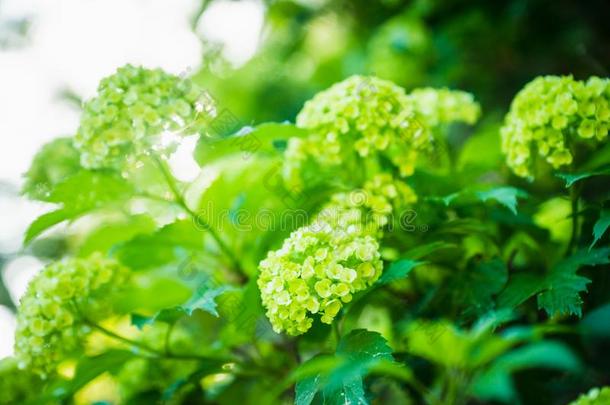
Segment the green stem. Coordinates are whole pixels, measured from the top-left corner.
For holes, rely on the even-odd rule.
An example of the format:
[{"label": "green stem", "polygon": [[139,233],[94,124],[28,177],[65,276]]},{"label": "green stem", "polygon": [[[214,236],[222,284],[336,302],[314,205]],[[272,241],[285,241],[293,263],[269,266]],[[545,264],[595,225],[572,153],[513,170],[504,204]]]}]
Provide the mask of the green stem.
[{"label": "green stem", "polygon": [[134,341],[132,340],[117,334],[114,332],[94,322],[84,318],[84,323],[94,329],[112,338],[128,345],[134,347],[141,349],[157,356],[163,356],[163,353],[140,342]]},{"label": "green stem", "polygon": [[189,208],[185,201],[167,164],[164,160],[153,154],[152,158],[156,164],[174,196],[175,201],[193,220],[202,225],[215,241],[227,258],[231,261],[233,265],[239,268],[239,262],[236,256],[229,247],[207,221],[206,221]]},{"label": "green stem", "polygon": [[114,332],[86,318],[82,321],[87,325],[96,330],[114,339],[133,347],[141,349],[159,358],[173,359],[177,360],[194,361],[206,361],[213,360],[230,363],[235,361],[234,359],[226,358],[221,358],[204,356],[192,354],[182,354],[166,353],[151,347],[143,343],[129,339]]},{"label": "green stem", "polygon": [[579,197],[579,190],[577,189],[578,185],[573,185],[570,190],[570,191],[572,222],[571,238],[568,247],[568,253],[570,253],[577,249],[578,245],[579,232],[578,219]]}]

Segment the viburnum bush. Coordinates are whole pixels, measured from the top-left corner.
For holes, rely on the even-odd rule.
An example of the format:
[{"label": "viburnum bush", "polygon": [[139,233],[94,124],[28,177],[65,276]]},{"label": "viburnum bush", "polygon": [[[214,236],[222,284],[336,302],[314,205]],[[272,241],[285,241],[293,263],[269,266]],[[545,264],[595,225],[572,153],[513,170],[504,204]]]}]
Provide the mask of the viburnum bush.
[{"label": "viburnum bush", "polygon": [[[44,146],[28,170],[23,194],[56,207],[30,224],[24,245],[39,251],[60,235],[64,244],[33,279],[18,306],[15,357],[0,363],[0,403],[30,403],[307,404],[513,403],[532,401],[525,382],[538,381],[552,387],[549,403],[608,404],[608,364],[590,357],[608,346],[610,311],[608,303],[610,171],[610,79],[542,76],[530,82],[515,97],[501,127],[490,124],[473,94],[446,88],[406,89],[375,76],[352,76],[311,97],[294,121],[244,126],[198,82],[161,71],[127,65],[101,81],[96,96],[84,103],[81,121],[74,137],[58,139]],[[201,173],[194,181],[179,181],[168,160],[187,137],[198,137],[194,155]]]}]

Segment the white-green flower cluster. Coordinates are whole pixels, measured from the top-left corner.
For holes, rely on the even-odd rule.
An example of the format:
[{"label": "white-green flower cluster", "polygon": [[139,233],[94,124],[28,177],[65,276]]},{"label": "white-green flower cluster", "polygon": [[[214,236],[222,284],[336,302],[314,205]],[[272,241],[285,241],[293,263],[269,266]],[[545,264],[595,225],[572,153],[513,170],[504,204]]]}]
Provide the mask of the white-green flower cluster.
[{"label": "white-green flower cluster", "polygon": [[402,88],[388,81],[373,77],[353,76],[319,93],[306,103],[297,117],[296,123],[300,127],[310,129],[312,133],[309,137],[302,139],[289,139],[286,155],[286,175],[289,182],[299,182],[301,168],[309,159],[322,166],[338,166],[355,157],[365,158],[371,156],[382,155],[388,159],[397,167],[402,176],[410,175],[413,171],[418,152],[428,148],[432,141],[430,134],[418,121],[411,101]]},{"label": "white-green flower cluster", "polygon": [[606,139],[610,125],[610,80],[596,77],[589,78],[586,82],[574,80],[572,76],[544,76],[535,79],[524,87],[514,99],[501,131],[503,152],[507,155],[507,164],[518,176],[529,177],[533,175],[532,171],[535,156],[540,156],[555,169],[573,162],[573,143],[580,142],[602,141]]},{"label": "white-green flower cluster", "polygon": [[98,88],[98,95],[84,104],[80,127],[75,138],[75,144],[81,151],[81,164],[88,168],[99,168],[106,167],[121,168],[127,159],[152,147],[161,149],[172,145],[164,145],[171,134],[187,134],[200,132],[212,107],[202,91],[190,82],[174,75],[168,74],[159,69],[148,69],[127,65],[118,69],[116,73],[102,80]]},{"label": "white-green flower cluster", "polygon": [[581,395],[578,399],[570,403],[570,405],[610,405],[610,387],[604,387],[602,388],[593,388],[586,394]]},{"label": "white-green flower cluster", "polygon": [[85,320],[95,321],[111,314],[111,310],[108,305],[112,295],[125,283],[128,277],[128,271],[114,260],[104,258],[99,254],[95,254],[85,259],[70,259],[48,265],[31,281],[25,294],[20,301],[18,312],[15,342],[15,351],[20,367],[29,369],[43,376],[52,373],[58,363],[77,348],[88,330]]},{"label": "white-green flower cluster", "polygon": [[[472,125],[480,116],[480,106],[469,93],[444,89],[421,88],[408,94],[400,87],[389,81],[373,77],[353,76],[319,93],[306,103],[297,117],[296,125],[311,130],[309,137],[289,139],[286,153],[285,176],[288,183],[302,186],[303,169],[311,162],[320,167],[348,166],[356,159],[375,159],[380,157],[393,163],[402,177],[413,174],[418,154],[430,150],[433,146],[433,139],[430,130],[436,126],[454,121],[461,121]],[[360,160],[351,165],[358,168],[364,166]]]},{"label": "white-green flower cluster", "polygon": [[378,239],[381,227],[388,223],[388,218],[397,207],[414,202],[416,197],[412,190],[401,181],[394,181],[388,174],[375,176],[363,189],[334,195],[330,202],[315,216],[311,224],[298,229],[287,238],[279,250],[269,252],[268,256],[260,264],[260,274],[258,280],[262,301],[274,330],[279,333],[285,331],[292,336],[304,333],[312,326],[314,314],[319,314],[321,322],[330,324],[341,309],[344,303],[350,302],[354,293],[365,289],[374,283],[382,272],[382,262],[380,256]]},{"label": "white-green flower cluster", "polygon": [[431,128],[443,124],[454,122],[462,122],[472,125],[477,121],[481,113],[481,109],[479,104],[471,93],[457,90],[451,90],[447,88],[419,88],[410,92],[409,96],[412,100],[416,111],[425,125]]},{"label": "white-green flower cluster", "polygon": [[22,404],[27,403],[32,400],[34,395],[40,392],[39,388],[42,383],[41,378],[27,370],[22,370],[18,368],[18,363],[16,358],[8,357],[0,360],[0,404]]}]

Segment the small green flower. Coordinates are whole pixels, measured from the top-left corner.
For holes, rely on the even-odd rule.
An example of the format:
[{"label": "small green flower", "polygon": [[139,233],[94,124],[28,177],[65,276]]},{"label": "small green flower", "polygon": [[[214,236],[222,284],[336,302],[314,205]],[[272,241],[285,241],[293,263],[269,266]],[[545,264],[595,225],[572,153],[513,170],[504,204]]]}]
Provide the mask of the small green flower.
[{"label": "small green flower", "polygon": [[461,121],[471,124],[477,120],[480,114],[480,107],[471,94],[460,91],[427,88],[417,89],[408,94],[400,87],[389,81],[373,77],[353,76],[321,92],[306,103],[297,117],[297,126],[311,130],[311,135],[304,139],[290,139],[286,152],[285,177],[289,183],[302,186],[303,172],[310,163],[326,168],[349,164],[364,166],[359,160],[381,158],[393,163],[402,177],[413,174],[418,154],[432,148],[433,140],[430,130],[436,126],[454,121]]},{"label": "small green flower", "polygon": [[[294,335],[305,333],[312,326],[314,314],[319,314],[321,322],[331,323],[340,311],[344,303],[350,302],[354,293],[366,289],[376,281],[382,270],[382,262],[380,258],[378,238],[393,212],[399,208],[415,202],[416,196],[404,182],[394,180],[390,175],[381,174],[372,178],[361,190],[333,195],[329,203],[316,215],[311,224],[298,229],[287,238],[280,249],[273,251],[259,264],[260,272],[258,283],[262,300],[274,330]],[[380,213],[375,210],[380,205],[384,207]]]},{"label": "small green flower", "polygon": [[108,167],[121,169],[131,160],[153,148],[162,154],[170,151],[175,145],[162,138],[177,139],[176,134],[190,134],[202,132],[208,122],[210,106],[203,105],[209,102],[209,98],[201,89],[179,77],[166,73],[159,69],[148,69],[127,65],[118,69],[116,73],[102,80],[98,88],[98,95],[84,104],[80,126],[75,139],[75,144],[81,153],[81,164],[88,168],[101,168]]},{"label": "small green flower", "polygon": [[[43,376],[53,372],[58,361],[78,348],[79,343],[86,333],[83,316],[92,321],[109,314],[108,301],[113,293],[127,280],[128,274],[126,269],[113,260],[103,258],[100,254],[95,254],[86,259],[71,259],[51,264],[44,269],[31,281],[25,294],[20,302],[17,318],[17,328],[15,342],[16,357],[21,367],[25,367]],[[78,280],[79,288],[75,288],[74,280]]]},{"label": "small green flower", "polygon": [[410,175],[413,171],[417,153],[429,147],[432,140],[431,136],[418,120],[413,102],[403,89],[391,82],[374,77],[353,76],[319,93],[306,103],[297,117],[297,125],[311,130],[311,135],[304,139],[289,139],[286,155],[285,173],[288,181],[297,184],[301,182],[302,171],[308,162],[327,167],[337,166],[353,160],[375,158],[380,155],[391,161],[399,170],[402,176]]},{"label": "small green flower", "polygon": [[572,164],[574,159],[572,145],[577,142],[597,142],[606,140],[610,123],[610,80],[592,77],[587,82],[574,80],[571,76],[544,76],[535,79],[524,87],[514,99],[501,131],[502,139],[502,148],[507,158],[507,165],[520,177],[533,177],[534,158],[540,156],[555,169]]},{"label": "small green flower", "polygon": [[426,126],[432,127],[453,122],[462,122],[472,125],[477,121],[481,113],[480,105],[476,102],[473,95],[464,91],[452,90],[445,88],[436,89],[434,88],[419,88],[410,92],[409,95],[413,102],[415,110]]}]

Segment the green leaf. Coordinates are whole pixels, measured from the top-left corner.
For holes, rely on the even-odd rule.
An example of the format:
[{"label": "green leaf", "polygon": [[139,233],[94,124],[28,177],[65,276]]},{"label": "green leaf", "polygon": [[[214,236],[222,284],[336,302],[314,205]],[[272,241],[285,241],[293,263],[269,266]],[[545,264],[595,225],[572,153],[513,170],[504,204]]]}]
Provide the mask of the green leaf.
[{"label": "green leaf", "polygon": [[303,379],[297,382],[295,389],[295,405],[307,405],[311,404],[319,390],[321,385],[321,375],[315,375],[315,376]]},{"label": "green leaf", "polygon": [[4,264],[0,259],[0,305],[3,305],[12,310],[16,310],[16,306],[11,297],[8,290],[5,285],[4,279],[1,274],[1,269],[3,268]]},{"label": "green leaf", "polygon": [[393,361],[392,350],[385,339],[378,332],[372,332],[362,329],[357,329],[352,331],[347,335],[341,339],[337,347],[337,354],[341,355],[345,355],[350,359],[359,363],[369,365],[378,361],[384,360]]},{"label": "green leaf", "polygon": [[594,225],[593,229],[593,233],[594,239],[590,245],[590,249],[592,249],[594,245],[598,242],[610,226],[610,210],[601,210],[599,218]]},{"label": "green leaf", "polygon": [[538,305],[540,309],[543,309],[551,316],[563,314],[573,314],[580,317],[582,314],[582,300],[580,293],[586,291],[590,279],[575,274],[581,266],[592,266],[610,263],[610,248],[601,248],[587,251],[582,250],[567,258],[558,263],[551,271],[545,282],[545,289],[538,296]]},{"label": "green leaf", "polygon": [[475,396],[484,400],[494,400],[512,403],[518,402],[515,388],[511,378],[512,373],[522,370],[536,368],[552,369],[573,372],[578,372],[581,368],[581,363],[572,351],[562,343],[550,341],[544,341],[524,346],[511,351],[498,358],[489,369],[475,379],[472,390]]},{"label": "green leaf", "polygon": [[499,307],[506,308],[514,308],[521,304],[544,289],[544,278],[533,274],[524,273],[512,275],[505,289],[499,294],[497,301]]},{"label": "green leaf", "polygon": [[449,243],[442,241],[436,241],[428,244],[418,246],[407,251],[403,256],[405,258],[414,260],[418,260],[423,258],[433,253],[440,251],[440,250],[456,248],[457,245]]},{"label": "green leaf", "polygon": [[550,287],[538,295],[538,307],[545,310],[549,316],[562,315],[561,314],[582,316],[582,306],[583,302],[580,293],[587,290],[587,285],[592,281],[589,279],[576,274],[560,273],[554,276],[552,281]]},{"label": "green leaf", "polygon": [[577,182],[591,177],[603,175],[610,175],[610,168],[605,169],[578,173],[556,173],[557,177],[561,178],[566,182],[565,187],[568,188]]},{"label": "green leaf", "polygon": [[446,367],[457,367],[474,370],[488,364],[520,341],[518,339],[506,338],[493,333],[495,325],[501,323],[507,319],[506,311],[499,311],[482,320],[470,330],[464,330],[447,321],[423,321],[419,320],[411,323],[405,332],[408,343],[408,351],[413,354]]},{"label": "green leaf", "polygon": [[586,336],[596,336],[610,338],[610,303],[609,303],[588,312],[584,317],[578,326],[582,334]]},{"label": "green leaf", "polygon": [[91,357],[83,357],[78,363],[74,377],[69,381],[62,383],[58,386],[53,387],[53,393],[56,397],[67,398],[75,393],[91,381],[106,372],[113,374],[118,373],[126,362],[136,357],[136,355],[128,351],[122,350],[111,350],[102,354]]},{"label": "green leaf", "polygon": [[277,141],[285,141],[290,138],[295,137],[303,137],[307,135],[307,131],[289,123],[265,123],[254,127],[247,126],[240,129],[237,133],[227,137],[211,139],[205,137],[201,137],[197,145],[195,152],[195,159],[202,166],[213,162],[233,154],[241,154],[244,159],[248,159],[253,153],[276,152]]},{"label": "green leaf", "polygon": [[28,170],[25,174],[25,182],[22,191],[29,198],[46,201],[56,185],[80,170],[80,155],[73,145],[73,138],[58,138],[44,145],[35,156]]},{"label": "green leaf", "polygon": [[140,234],[149,234],[155,231],[156,227],[154,219],[150,216],[146,214],[130,215],[118,220],[108,220],[83,237],[83,241],[78,245],[78,255],[85,257],[96,251],[105,252],[110,251],[113,247],[130,240]]},{"label": "green leaf", "polygon": [[517,198],[527,198],[527,193],[522,190],[512,187],[499,187],[484,191],[480,191],[476,193],[477,196],[481,201],[486,202],[490,200],[494,200],[509,209],[513,214],[517,215]]},{"label": "green leaf", "polygon": [[81,212],[100,207],[108,203],[131,197],[134,190],[132,186],[117,173],[109,171],[93,171],[83,170],[57,184],[49,196],[48,201],[64,205],[64,208],[72,212]]},{"label": "green leaf", "polygon": [[213,288],[199,288],[189,301],[181,307],[188,316],[191,316],[195,310],[202,310],[211,314],[219,318],[219,314],[217,308],[216,298],[224,293],[233,289],[233,287],[227,286],[220,286]]},{"label": "green leaf", "polygon": [[517,204],[519,198],[527,198],[528,194],[523,190],[514,187],[502,186],[491,188],[486,190],[466,189],[448,195],[443,197],[429,197],[428,200],[440,202],[447,206],[462,204],[466,205],[475,203],[479,201],[485,203],[489,201],[494,201],[509,209],[513,214],[517,215]]},{"label": "green leaf", "polygon": [[155,322],[154,321],[154,317],[148,317],[140,314],[134,313],[130,315],[130,323],[135,326],[140,330],[142,330],[145,326],[150,325]]},{"label": "green leaf", "polygon": [[114,254],[121,262],[135,270],[140,270],[158,267],[168,264],[180,259],[184,259],[185,253],[192,252],[202,251],[204,247],[204,235],[205,231],[197,228],[193,221],[187,220],[179,220],[161,228],[152,234],[146,235],[138,235],[134,238],[120,245],[115,249]]},{"label": "green leaf", "polygon": [[26,244],[43,232],[53,226],[66,220],[75,219],[84,214],[112,203],[124,201],[131,197],[133,190],[132,186],[117,174],[113,172],[101,171],[90,171],[82,170],[74,175],[57,184],[50,193],[46,201],[59,204],[61,208],[41,216],[30,225],[25,235],[24,244]]},{"label": "green leaf", "polygon": [[508,270],[505,263],[499,257],[491,260],[481,262],[473,269],[465,272],[462,280],[457,287],[457,294],[462,297],[469,306],[469,311],[480,315],[492,309],[494,305],[493,296],[501,292],[508,280]]},{"label": "green leaf", "polygon": [[73,215],[64,209],[58,209],[58,210],[46,213],[35,219],[29,226],[25,233],[23,244],[26,245],[43,232],[55,225],[73,217]]},{"label": "green leaf", "polygon": [[199,287],[186,303],[172,307],[162,309],[154,315],[149,317],[135,313],[131,314],[131,323],[139,329],[143,329],[147,325],[158,322],[173,324],[183,317],[190,316],[197,310],[202,310],[216,317],[220,317],[217,308],[216,298],[228,291],[235,290],[230,286],[220,286],[215,288]]},{"label": "green leaf", "polygon": [[334,357],[330,363],[319,357],[313,358],[299,367],[302,378],[296,383],[296,403],[306,405],[310,404],[319,392],[321,396],[323,405],[343,404],[368,404],[364,389],[363,379],[375,366],[385,362],[394,362],[392,351],[385,340],[380,334],[361,329],[352,331],[340,340]]},{"label": "green leaf", "polygon": [[122,290],[118,295],[116,301],[117,311],[124,313],[141,312],[153,314],[166,308],[177,306],[189,300],[192,295],[192,289],[174,278],[159,276],[152,274],[146,273]]},{"label": "green leaf", "polygon": [[385,270],[377,282],[378,285],[384,285],[390,283],[394,281],[399,280],[406,278],[411,271],[417,266],[422,264],[423,262],[416,261],[408,259],[401,259],[392,263],[389,268]]},{"label": "green leaf", "polygon": [[222,366],[226,362],[212,359],[207,359],[199,362],[197,370],[196,370],[185,377],[177,380],[166,389],[164,391],[161,398],[163,403],[170,402],[176,395],[179,392],[189,385],[195,385],[199,383],[203,377],[221,371]]}]

